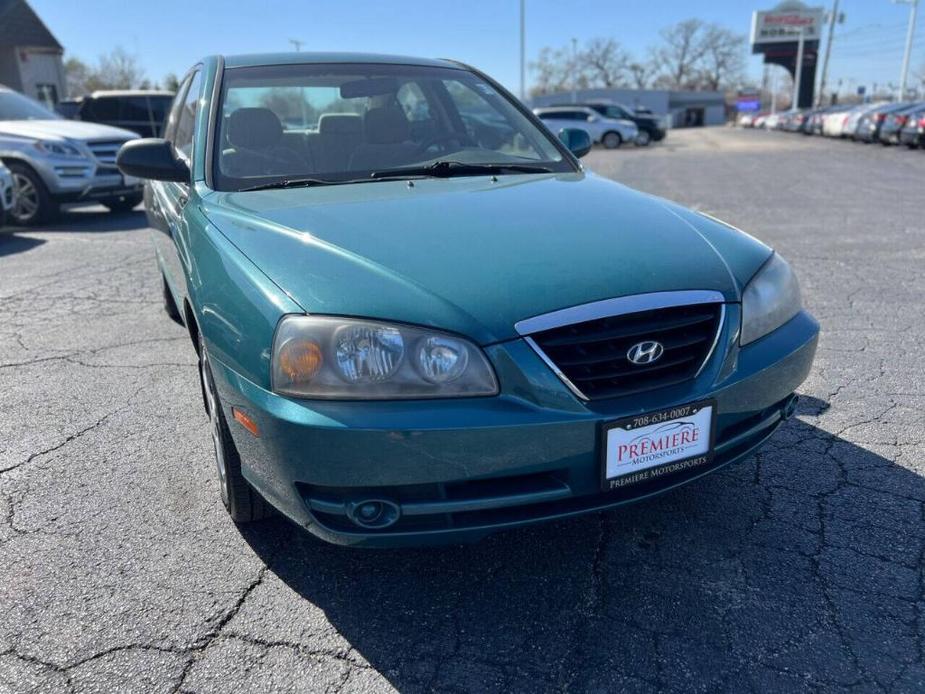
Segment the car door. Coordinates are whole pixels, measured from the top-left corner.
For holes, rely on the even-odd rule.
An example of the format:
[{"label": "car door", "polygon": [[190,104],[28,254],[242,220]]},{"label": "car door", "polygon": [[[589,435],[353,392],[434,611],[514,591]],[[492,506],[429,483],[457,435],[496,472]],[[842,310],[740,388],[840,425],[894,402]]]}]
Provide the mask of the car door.
[{"label": "car door", "polygon": [[[157,219],[156,246],[165,279],[174,297],[176,305],[180,308],[187,297],[186,272],[188,266],[188,232],[183,211],[189,199],[189,182],[152,181],[151,188],[152,217]],[[188,164],[192,170],[191,160],[196,118],[199,108],[202,88],[201,69],[197,67],[187,77],[181,85],[169,117],[165,137],[173,146],[174,155]]]}]

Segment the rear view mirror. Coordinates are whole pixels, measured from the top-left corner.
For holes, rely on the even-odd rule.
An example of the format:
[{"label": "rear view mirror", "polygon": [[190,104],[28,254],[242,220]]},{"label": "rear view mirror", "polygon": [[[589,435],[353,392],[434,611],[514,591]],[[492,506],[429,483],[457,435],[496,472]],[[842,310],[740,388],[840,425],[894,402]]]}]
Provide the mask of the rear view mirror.
[{"label": "rear view mirror", "polygon": [[146,138],[128,141],[120,149],[116,158],[116,165],[123,174],[143,179],[189,183],[190,179],[190,171],[188,166],[174,155],[172,145],[166,140],[159,138]]},{"label": "rear view mirror", "polygon": [[345,83],[340,88],[340,97],[346,99],[353,98],[370,97],[397,93],[399,86],[397,79],[390,77],[384,77],[382,78],[373,78],[357,80]]},{"label": "rear view mirror", "polygon": [[560,140],[578,159],[584,156],[592,149],[592,143],[590,135],[583,129],[566,128],[561,130],[558,134]]}]

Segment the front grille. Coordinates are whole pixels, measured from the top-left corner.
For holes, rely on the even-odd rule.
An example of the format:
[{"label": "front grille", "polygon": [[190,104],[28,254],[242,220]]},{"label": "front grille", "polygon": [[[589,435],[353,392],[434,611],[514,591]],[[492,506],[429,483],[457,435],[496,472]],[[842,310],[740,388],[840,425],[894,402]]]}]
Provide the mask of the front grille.
[{"label": "front grille", "polygon": [[99,162],[106,164],[115,165],[116,156],[120,148],[125,141],[123,140],[106,140],[104,141],[91,141],[87,143],[88,147]]},{"label": "front grille", "polygon": [[[723,308],[722,303],[708,303],[656,309],[607,317],[550,329],[530,335],[535,344],[581,394],[590,400],[612,398],[674,385],[693,378],[698,372],[714,346],[720,326]],[[657,341],[665,348],[662,354],[654,363],[638,365],[629,360],[627,354],[632,346],[643,341]]]}]

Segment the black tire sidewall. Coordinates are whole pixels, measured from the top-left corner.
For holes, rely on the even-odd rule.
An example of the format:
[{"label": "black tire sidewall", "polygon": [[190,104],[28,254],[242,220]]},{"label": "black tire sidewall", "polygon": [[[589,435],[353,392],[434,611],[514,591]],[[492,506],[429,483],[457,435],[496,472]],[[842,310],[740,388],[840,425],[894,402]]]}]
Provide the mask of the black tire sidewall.
[{"label": "black tire sidewall", "polygon": [[[602,145],[607,149],[616,149],[620,147],[622,143],[622,138],[618,132],[612,131],[608,131],[602,136],[601,141]],[[616,138],[616,143],[611,145],[607,145],[608,138]]]},{"label": "black tire sidewall", "polygon": [[143,201],[143,193],[137,193],[120,197],[104,199],[100,202],[112,212],[127,212],[132,210]]}]

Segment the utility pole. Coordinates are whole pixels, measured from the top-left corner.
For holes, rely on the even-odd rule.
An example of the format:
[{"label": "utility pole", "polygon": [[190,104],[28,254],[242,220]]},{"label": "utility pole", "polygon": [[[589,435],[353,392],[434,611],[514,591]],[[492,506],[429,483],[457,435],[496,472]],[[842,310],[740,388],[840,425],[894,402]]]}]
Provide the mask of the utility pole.
[{"label": "utility pole", "polygon": [[796,61],[792,101],[790,110],[797,110],[799,107],[799,97],[801,86],[803,67],[804,45],[804,29],[800,26],[798,42],[798,49]]},{"label": "utility pole", "polygon": [[520,93],[519,95],[522,102],[526,101],[525,80],[525,0],[520,0]]},{"label": "utility pole", "polygon": [[771,76],[771,114],[775,114],[777,109],[777,75],[776,71],[772,71]]},{"label": "utility pole", "polygon": [[899,91],[899,101],[905,98],[908,71],[915,28],[918,0],[892,0],[897,4],[910,4],[910,10],[907,35],[901,71]]},{"label": "utility pole", "polygon": [[822,68],[819,90],[816,102],[817,107],[822,106],[824,97],[827,79],[828,67],[831,54],[835,27],[838,20],[838,8],[839,0],[835,0],[832,8],[827,39],[825,56]]},{"label": "utility pole", "polygon": [[577,59],[577,38],[571,38],[572,46],[572,102],[576,104],[578,100],[577,95],[578,66]]}]

